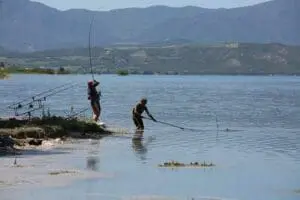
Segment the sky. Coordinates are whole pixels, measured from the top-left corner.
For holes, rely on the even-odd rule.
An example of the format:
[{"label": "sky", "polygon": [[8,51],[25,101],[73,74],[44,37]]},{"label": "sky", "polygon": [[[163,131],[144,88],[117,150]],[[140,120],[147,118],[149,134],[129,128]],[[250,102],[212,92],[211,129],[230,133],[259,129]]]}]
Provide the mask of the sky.
[{"label": "sky", "polygon": [[105,10],[105,11],[113,9],[133,7],[146,7],[154,5],[166,5],[174,7],[189,6],[197,6],[207,8],[229,8],[245,6],[265,2],[270,0],[163,0],[165,1],[157,0],[30,0],[40,2],[52,7],[56,8],[60,10],[65,10],[73,8],[82,8],[92,10]]}]

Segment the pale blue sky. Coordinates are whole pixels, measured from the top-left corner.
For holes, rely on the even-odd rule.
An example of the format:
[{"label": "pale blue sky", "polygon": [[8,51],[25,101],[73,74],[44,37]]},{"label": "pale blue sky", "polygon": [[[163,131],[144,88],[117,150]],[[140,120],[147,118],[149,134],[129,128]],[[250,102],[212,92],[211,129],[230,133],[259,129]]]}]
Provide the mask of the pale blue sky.
[{"label": "pale blue sky", "polygon": [[255,4],[268,1],[269,0],[163,0],[165,1],[157,0],[31,0],[41,2],[52,7],[62,10],[66,10],[72,8],[83,8],[91,10],[109,10],[118,8],[137,7],[147,7],[153,5],[165,5],[177,7],[190,5],[203,7],[208,8],[221,8],[219,7],[226,8],[237,7]]}]

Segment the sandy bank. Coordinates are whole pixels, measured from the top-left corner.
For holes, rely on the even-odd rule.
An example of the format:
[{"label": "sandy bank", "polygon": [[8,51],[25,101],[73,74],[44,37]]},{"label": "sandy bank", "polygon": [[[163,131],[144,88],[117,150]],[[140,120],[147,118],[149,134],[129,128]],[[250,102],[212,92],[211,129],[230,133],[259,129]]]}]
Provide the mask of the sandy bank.
[{"label": "sandy bank", "polygon": [[73,154],[71,148],[76,148],[72,141],[65,142],[52,140],[44,143],[41,146],[24,148],[25,153],[21,156],[17,156],[5,157],[0,160],[0,189],[25,188],[30,187],[59,187],[68,185],[77,180],[88,179],[110,178],[112,175],[101,173],[96,170],[92,170],[88,168],[84,169],[79,169],[72,166],[68,159],[72,159]]}]

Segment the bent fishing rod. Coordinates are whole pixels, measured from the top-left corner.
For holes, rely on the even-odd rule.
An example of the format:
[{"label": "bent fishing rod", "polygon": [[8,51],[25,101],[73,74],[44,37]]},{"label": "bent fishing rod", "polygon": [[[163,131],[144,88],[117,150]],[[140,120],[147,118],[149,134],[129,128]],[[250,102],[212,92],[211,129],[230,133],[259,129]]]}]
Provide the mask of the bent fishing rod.
[{"label": "bent fishing rod", "polygon": [[92,55],[91,48],[91,36],[92,26],[94,21],[95,15],[93,15],[92,21],[91,21],[89,29],[89,60],[91,71],[92,76],[93,80],[95,80],[94,77],[92,62],[92,57],[91,53]]}]

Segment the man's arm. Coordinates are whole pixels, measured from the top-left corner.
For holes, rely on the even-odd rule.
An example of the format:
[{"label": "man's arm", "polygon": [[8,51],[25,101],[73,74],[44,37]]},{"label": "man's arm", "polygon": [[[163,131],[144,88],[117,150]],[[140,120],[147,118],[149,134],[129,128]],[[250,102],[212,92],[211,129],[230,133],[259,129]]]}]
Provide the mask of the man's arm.
[{"label": "man's arm", "polygon": [[91,98],[91,89],[89,87],[87,92],[88,96],[89,101]]},{"label": "man's arm", "polygon": [[145,111],[150,118],[154,121],[156,122],[156,120],[150,113],[147,107],[145,107]]},{"label": "man's arm", "polygon": [[99,82],[95,80],[94,81],[93,87],[94,86],[95,87],[99,85]]},{"label": "man's arm", "polygon": [[[98,86],[99,84],[99,82],[95,80],[94,81],[93,88],[94,86],[94,88]],[[99,88],[98,95],[101,97],[102,96],[101,91]]]}]

